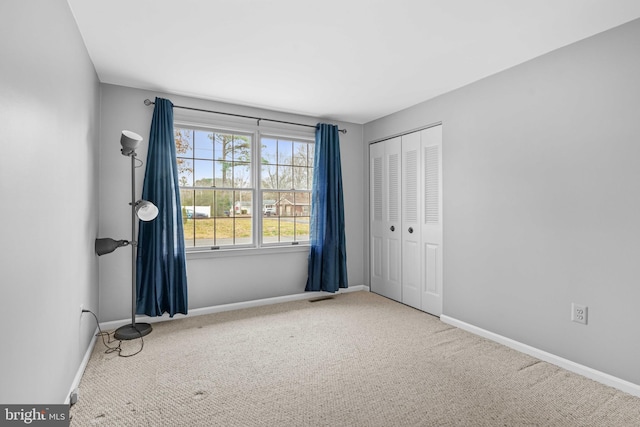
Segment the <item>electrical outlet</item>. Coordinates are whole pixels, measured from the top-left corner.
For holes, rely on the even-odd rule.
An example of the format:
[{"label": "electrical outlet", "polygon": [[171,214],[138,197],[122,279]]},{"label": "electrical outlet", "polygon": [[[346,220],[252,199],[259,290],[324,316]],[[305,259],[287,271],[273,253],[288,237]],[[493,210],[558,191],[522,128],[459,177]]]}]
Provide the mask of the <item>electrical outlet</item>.
[{"label": "electrical outlet", "polygon": [[571,321],[587,325],[588,315],[588,308],[587,306],[575,303],[572,303],[571,308]]},{"label": "electrical outlet", "polygon": [[71,392],[69,397],[69,401],[70,405],[72,405],[76,404],[78,400],[78,397],[79,389],[77,388]]}]

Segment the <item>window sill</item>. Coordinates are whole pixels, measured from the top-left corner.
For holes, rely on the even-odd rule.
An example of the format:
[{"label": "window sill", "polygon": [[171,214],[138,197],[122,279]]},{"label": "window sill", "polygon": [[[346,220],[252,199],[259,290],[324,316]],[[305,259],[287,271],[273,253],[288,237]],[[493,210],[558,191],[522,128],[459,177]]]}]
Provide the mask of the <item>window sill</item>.
[{"label": "window sill", "polygon": [[309,249],[309,244],[301,244],[299,245],[281,246],[259,247],[228,249],[219,249],[215,250],[207,249],[186,251],[186,256],[187,260],[196,259],[230,257],[246,256],[269,255],[290,253],[303,252],[308,253]]}]

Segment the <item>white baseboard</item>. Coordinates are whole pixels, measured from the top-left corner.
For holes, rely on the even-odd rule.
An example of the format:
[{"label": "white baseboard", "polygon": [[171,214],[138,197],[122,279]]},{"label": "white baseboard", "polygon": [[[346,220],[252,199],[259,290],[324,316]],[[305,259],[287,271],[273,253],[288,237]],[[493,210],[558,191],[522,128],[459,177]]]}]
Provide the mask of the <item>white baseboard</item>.
[{"label": "white baseboard", "polygon": [[72,383],[64,403],[66,405],[70,404],[70,400],[72,393],[78,393],[78,388],[81,380],[94,348],[97,337],[99,330],[97,326],[96,329],[90,342],[86,350],[85,354]]},{"label": "white baseboard", "polygon": [[[338,292],[334,293],[324,292],[306,292],[302,293],[262,299],[243,302],[233,303],[194,309],[191,309],[187,315],[183,315],[179,314],[174,316],[174,319],[178,319],[228,311],[274,304],[286,302],[316,298],[322,296],[328,296],[337,294],[361,291],[369,291],[369,287],[365,285],[357,285],[346,288],[340,288]],[[100,323],[100,327],[104,330],[111,330],[131,323],[130,319],[113,321]],[[142,322],[149,323],[153,323],[172,320],[167,313],[166,315],[155,317],[150,317],[143,315],[137,316],[136,320]]]},{"label": "white baseboard", "polygon": [[443,322],[501,344],[523,353],[565,369],[635,396],[640,397],[640,385],[635,384],[630,382],[596,370],[569,360],[519,342],[483,329],[467,323],[445,315],[441,315],[439,319]]}]

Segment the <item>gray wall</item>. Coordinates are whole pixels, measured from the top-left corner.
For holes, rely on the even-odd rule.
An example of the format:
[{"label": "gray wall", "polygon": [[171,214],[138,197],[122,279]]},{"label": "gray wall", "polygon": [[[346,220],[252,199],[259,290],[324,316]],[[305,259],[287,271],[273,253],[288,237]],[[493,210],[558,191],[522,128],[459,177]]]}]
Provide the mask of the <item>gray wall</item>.
[{"label": "gray wall", "polygon": [[[156,96],[167,98],[177,105],[304,123],[314,125],[323,119],[298,116],[202,100],[111,85],[101,84],[100,182],[100,236],[130,239],[130,162],[121,155],[119,142],[120,132],[125,129],[139,133],[144,139],[137,156],[146,162],[149,132],[153,108],[143,105],[144,98],[154,100]],[[299,248],[286,252],[270,250],[248,251],[233,256],[220,252],[187,256],[188,293],[190,309],[300,293],[304,291],[307,275],[307,248]],[[364,196],[364,175],[362,126],[326,120],[347,129],[348,133],[340,136],[346,211],[346,233],[349,282],[352,286],[365,284],[363,237],[366,230]],[[131,306],[130,249],[124,248],[100,258],[100,321],[129,319]],[[228,125],[232,119],[220,115],[190,113],[175,108],[174,117],[204,123],[223,122]],[[141,196],[144,168],[138,168],[137,173],[137,196]],[[253,121],[239,119],[240,124],[253,125]],[[268,122],[261,122],[260,129],[268,128]],[[292,132],[300,128],[291,127]]]},{"label": "gray wall", "polygon": [[0,4],[0,102],[0,139],[2,147],[0,158],[0,196],[3,200],[0,212],[0,234],[3,244],[3,255],[0,259],[0,284],[2,350],[0,354],[0,403],[64,403],[76,373],[96,327],[95,320],[87,315],[81,316],[80,305],[97,310],[98,298],[98,264],[93,247],[98,225],[98,129],[99,87],[97,78],[66,0],[3,0]]},{"label": "gray wall", "polygon": [[[640,324],[640,242],[640,19],[561,49],[432,100],[365,125],[364,140],[371,141],[439,121],[443,121],[444,244],[444,314],[479,327],[640,385],[640,339],[637,331]],[[570,321],[571,302],[589,305],[589,324],[585,326]]]}]

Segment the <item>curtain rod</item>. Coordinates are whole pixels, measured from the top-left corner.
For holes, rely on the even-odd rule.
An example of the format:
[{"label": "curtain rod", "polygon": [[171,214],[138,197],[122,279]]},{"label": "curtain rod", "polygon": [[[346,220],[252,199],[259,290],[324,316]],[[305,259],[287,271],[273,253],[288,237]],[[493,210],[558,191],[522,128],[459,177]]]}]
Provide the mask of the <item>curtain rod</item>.
[{"label": "curtain rod", "polygon": [[[285,124],[308,127],[316,129],[316,125],[310,125],[299,123],[257,117],[237,114],[216,111],[196,108],[175,105],[172,107],[183,109],[195,111],[211,113],[237,117],[250,119],[257,120],[259,127],[260,121],[266,121],[278,123]],[[154,105],[156,104],[148,99],[144,99],[144,104],[147,106]],[[347,129],[339,129],[339,132],[345,134],[347,133]]]}]

